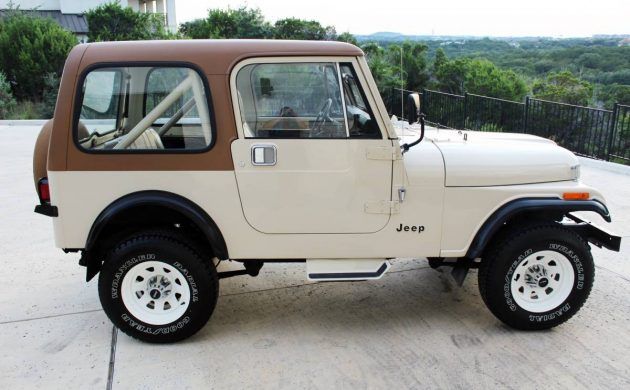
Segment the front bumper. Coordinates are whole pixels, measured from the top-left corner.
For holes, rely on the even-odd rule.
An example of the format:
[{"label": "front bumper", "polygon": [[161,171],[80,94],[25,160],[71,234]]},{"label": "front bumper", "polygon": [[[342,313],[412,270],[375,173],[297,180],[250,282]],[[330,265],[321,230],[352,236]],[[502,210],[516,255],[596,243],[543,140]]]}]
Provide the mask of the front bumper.
[{"label": "front bumper", "polygon": [[614,234],[590,222],[584,220],[576,216],[572,213],[568,213],[566,216],[576,223],[566,224],[564,226],[573,230],[574,230],[583,237],[584,237],[591,243],[600,248],[604,247],[605,248],[619,253],[621,244],[621,237]]}]

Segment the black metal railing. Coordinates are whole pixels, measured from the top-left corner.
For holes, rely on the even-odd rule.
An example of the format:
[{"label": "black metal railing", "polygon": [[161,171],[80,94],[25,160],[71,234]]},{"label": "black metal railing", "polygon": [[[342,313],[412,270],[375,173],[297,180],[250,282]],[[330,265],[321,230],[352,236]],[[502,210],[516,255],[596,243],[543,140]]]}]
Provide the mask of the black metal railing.
[{"label": "black metal railing", "polygon": [[471,94],[465,94],[465,109],[466,113],[465,128],[473,130],[499,132],[522,132],[524,127],[524,116],[525,104],[517,102]]},{"label": "black metal railing", "polygon": [[527,99],[525,116],[526,120],[525,132],[551,139],[577,154],[602,159],[607,159],[608,148],[607,143],[612,115],[612,111],[572,105],[536,99]]},{"label": "black metal railing", "polygon": [[408,108],[407,103],[408,96],[413,93],[418,93],[410,90],[395,88],[390,90],[390,93],[388,93],[384,100],[386,105],[388,108],[389,115],[395,115],[399,118],[406,119],[407,117],[407,112]]},{"label": "black metal railing", "polygon": [[[465,128],[465,97],[460,95],[451,94],[438,92],[430,90],[423,90],[421,102],[421,111],[427,115],[427,120],[441,127],[457,128],[461,129]],[[426,113],[431,112],[430,116]]]},{"label": "black metal railing", "polygon": [[608,156],[607,160],[630,165],[630,106],[618,104],[615,104],[611,121],[613,130],[609,138],[608,145]]},{"label": "black metal railing", "polygon": [[[615,104],[613,110],[598,109],[542,100],[528,97],[524,103],[471,94],[458,95],[429,90],[417,92],[421,97],[421,109],[430,124],[439,127],[484,131],[526,133],[548,138],[579,155],[630,165],[630,106]],[[407,96],[414,91],[394,89],[385,100],[390,114],[396,115],[400,118],[405,118]]]}]

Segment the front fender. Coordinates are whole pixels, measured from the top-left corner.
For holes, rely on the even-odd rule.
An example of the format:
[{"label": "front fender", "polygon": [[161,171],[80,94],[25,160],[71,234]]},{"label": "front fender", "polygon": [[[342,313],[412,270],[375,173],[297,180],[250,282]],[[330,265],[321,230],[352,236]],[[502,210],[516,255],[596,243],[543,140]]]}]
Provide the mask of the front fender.
[{"label": "front fender", "polygon": [[606,206],[598,200],[565,200],[557,198],[523,198],[511,201],[501,207],[492,214],[484,223],[475,236],[467,252],[466,257],[473,259],[481,256],[484,250],[493,237],[504,225],[508,221],[519,214],[529,212],[533,212],[552,215],[566,215],[570,212],[577,211],[591,211],[600,214],[607,222],[611,222],[610,213]]}]

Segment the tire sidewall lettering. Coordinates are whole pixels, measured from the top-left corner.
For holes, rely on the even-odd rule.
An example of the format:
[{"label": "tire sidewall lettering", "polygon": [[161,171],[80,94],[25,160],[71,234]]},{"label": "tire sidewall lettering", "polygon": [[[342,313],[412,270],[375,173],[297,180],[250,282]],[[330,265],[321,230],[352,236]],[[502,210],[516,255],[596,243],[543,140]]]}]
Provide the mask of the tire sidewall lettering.
[{"label": "tire sidewall lettering", "polygon": [[511,283],[512,276],[514,272],[523,259],[524,259],[533,253],[534,251],[533,249],[529,248],[519,255],[515,261],[511,265],[506,274],[505,278],[505,282],[503,288],[503,294],[507,305],[510,310],[514,312],[519,308],[513,300],[510,287]]},{"label": "tire sidewall lettering", "polygon": [[574,289],[578,290],[582,290],[584,287],[585,274],[584,273],[584,267],[581,260],[577,254],[566,246],[561,244],[555,243],[549,243],[548,249],[551,250],[562,253],[571,261],[574,266],[575,277],[576,281],[575,284]]},{"label": "tire sidewall lettering", "polygon": [[180,263],[181,262],[175,261],[172,265],[176,268],[183,274],[187,281],[189,285],[191,292],[191,302],[197,302],[199,299],[198,287],[191,272]]},{"label": "tire sidewall lettering", "polygon": [[190,317],[186,315],[178,320],[178,321],[166,326],[156,327],[149,325],[143,323],[137,320],[130,315],[126,313],[122,313],[121,318],[127,325],[136,330],[144,333],[152,335],[156,335],[174,333],[179,330],[183,329],[185,325],[191,321]]},{"label": "tire sidewall lettering", "polygon": [[124,262],[117,270],[114,275],[111,285],[111,299],[118,299],[121,297],[119,292],[121,283],[124,276],[130,268],[141,262],[155,260],[156,258],[155,253],[148,253],[144,254],[141,254],[133,257]]}]

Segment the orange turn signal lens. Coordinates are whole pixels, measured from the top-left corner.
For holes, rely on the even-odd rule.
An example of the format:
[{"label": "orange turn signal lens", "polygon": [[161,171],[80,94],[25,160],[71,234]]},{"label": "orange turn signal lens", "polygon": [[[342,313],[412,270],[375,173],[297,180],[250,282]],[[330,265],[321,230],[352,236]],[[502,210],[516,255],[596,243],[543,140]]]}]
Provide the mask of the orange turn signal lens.
[{"label": "orange turn signal lens", "polygon": [[570,192],[566,193],[563,193],[563,199],[566,200],[587,200],[590,198],[590,194],[587,192]]}]

